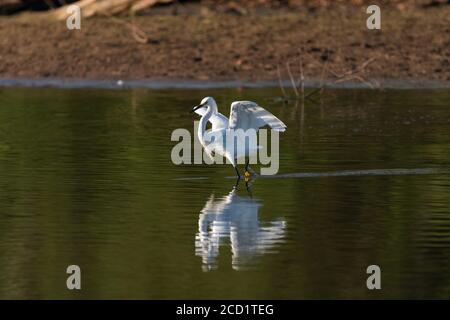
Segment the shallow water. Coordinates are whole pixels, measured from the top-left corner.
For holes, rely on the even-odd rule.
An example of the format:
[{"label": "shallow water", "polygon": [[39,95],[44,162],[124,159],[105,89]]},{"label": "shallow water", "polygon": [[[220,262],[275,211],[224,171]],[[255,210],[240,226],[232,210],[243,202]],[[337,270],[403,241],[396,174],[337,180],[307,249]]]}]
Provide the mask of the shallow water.
[{"label": "shallow water", "polygon": [[[329,91],[322,101],[285,105],[272,99],[279,94],[277,89],[151,90],[57,89],[0,87],[0,298],[190,298],[258,299],[263,298],[450,298],[450,90],[403,90],[397,91],[339,90]],[[227,115],[231,100],[256,100],[288,124],[288,130],[280,136],[280,170],[276,177],[255,179],[248,193],[242,181],[234,192],[233,168],[227,165],[173,165],[170,158],[171,149],[176,143],[169,140],[172,130],[179,127],[193,130],[193,116],[187,112],[207,94],[216,97],[220,110]],[[66,267],[73,263],[82,268],[82,290],[77,292],[66,289]],[[373,264],[381,266],[382,290],[372,292],[366,288],[366,267]]]}]

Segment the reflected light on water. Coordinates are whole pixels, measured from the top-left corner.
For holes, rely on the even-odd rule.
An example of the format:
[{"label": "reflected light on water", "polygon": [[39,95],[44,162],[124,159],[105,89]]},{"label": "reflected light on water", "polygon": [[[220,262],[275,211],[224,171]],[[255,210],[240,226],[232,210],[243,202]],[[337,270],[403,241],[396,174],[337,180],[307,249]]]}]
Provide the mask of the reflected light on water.
[{"label": "reflected light on water", "polygon": [[286,231],[286,221],[281,219],[264,223],[259,220],[258,212],[262,204],[259,200],[254,199],[250,196],[246,197],[238,196],[235,187],[229,194],[217,200],[212,194],[201,211],[198,221],[198,230],[195,243],[196,255],[202,257],[202,267],[204,271],[213,270],[219,268],[217,263],[220,247],[231,244],[232,259],[231,263],[233,270],[239,270],[251,266],[256,257],[270,251],[276,247],[276,245],[283,241]]}]

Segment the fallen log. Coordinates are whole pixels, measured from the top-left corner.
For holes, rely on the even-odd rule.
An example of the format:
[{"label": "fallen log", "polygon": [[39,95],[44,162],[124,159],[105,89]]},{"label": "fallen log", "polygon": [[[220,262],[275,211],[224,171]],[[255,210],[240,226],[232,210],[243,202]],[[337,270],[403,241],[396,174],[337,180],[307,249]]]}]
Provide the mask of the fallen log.
[{"label": "fallen log", "polygon": [[128,11],[132,13],[136,13],[151,7],[157,4],[168,3],[173,2],[173,0],[82,0],[63,6],[48,13],[58,20],[65,20],[70,15],[67,11],[67,8],[72,5],[80,6],[82,17],[86,18],[98,15],[108,15],[106,16],[116,15]]},{"label": "fallen log", "polygon": [[0,0],[0,14],[10,14],[15,13],[19,11],[24,10],[29,3],[31,1],[17,0]]}]

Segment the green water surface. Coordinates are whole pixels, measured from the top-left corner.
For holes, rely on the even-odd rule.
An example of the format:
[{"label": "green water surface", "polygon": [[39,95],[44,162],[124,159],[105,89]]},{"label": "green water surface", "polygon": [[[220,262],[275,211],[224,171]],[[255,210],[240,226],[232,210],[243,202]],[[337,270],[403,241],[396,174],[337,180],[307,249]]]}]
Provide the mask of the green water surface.
[{"label": "green water surface", "polygon": [[[450,176],[447,172],[450,167],[450,91],[446,90],[333,90],[313,102],[284,104],[274,99],[279,93],[279,89],[203,89],[193,90],[0,88],[0,298],[75,299],[183,299],[422,298],[450,298]],[[288,129],[280,138],[280,178],[254,180],[250,195],[242,182],[233,193],[234,169],[228,165],[173,165],[170,155],[175,142],[170,139],[173,129],[186,128],[192,132],[195,116],[187,112],[206,95],[215,96],[221,112],[228,116],[230,103],[234,100],[254,100],[287,123]],[[82,289],[71,291],[66,288],[66,267],[74,263],[82,269]],[[375,264],[381,267],[382,290],[368,290],[366,267]]]}]

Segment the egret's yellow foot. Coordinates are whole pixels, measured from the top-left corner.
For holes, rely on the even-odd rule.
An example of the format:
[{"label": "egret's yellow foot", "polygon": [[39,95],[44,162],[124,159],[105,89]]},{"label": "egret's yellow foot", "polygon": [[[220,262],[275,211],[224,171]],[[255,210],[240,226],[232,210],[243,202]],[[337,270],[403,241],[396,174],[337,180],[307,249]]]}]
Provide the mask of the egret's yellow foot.
[{"label": "egret's yellow foot", "polygon": [[245,178],[250,178],[252,176],[251,172],[247,171],[246,170],[244,174]]}]

